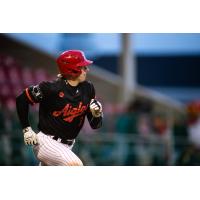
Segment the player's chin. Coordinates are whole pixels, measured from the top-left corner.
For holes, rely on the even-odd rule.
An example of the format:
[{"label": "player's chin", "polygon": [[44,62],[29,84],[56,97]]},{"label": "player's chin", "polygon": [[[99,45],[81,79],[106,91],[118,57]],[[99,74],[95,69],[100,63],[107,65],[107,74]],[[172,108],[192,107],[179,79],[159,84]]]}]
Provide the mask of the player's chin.
[{"label": "player's chin", "polygon": [[80,82],[84,82],[86,80],[86,76],[84,77],[80,80]]}]

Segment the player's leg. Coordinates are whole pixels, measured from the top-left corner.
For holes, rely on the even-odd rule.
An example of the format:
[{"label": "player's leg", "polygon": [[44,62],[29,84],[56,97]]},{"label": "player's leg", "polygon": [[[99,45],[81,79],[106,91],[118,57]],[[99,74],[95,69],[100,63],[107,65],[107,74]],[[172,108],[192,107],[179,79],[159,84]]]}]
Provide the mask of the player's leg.
[{"label": "player's leg", "polygon": [[33,147],[33,151],[35,155],[35,156],[39,161],[39,166],[47,166],[51,164],[49,163],[44,163],[46,162],[42,159],[41,159],[39,155],[41,151],[41,147],[42,147],[44,142],[44,138],[43,135],[45,135],[41,132],[40,131],[37,135],[38,140],[38,144],[34,145]]},{"label": "player's leg", "polygon": [[76,154],[75,154],[70,150],[70,146],[60,143],[55,140],[54,140],[49,136],[42,134],[40,134],[40,142],[38,150],[36,153],[36,156],[39,160],[47,165],[54,166],[82,166],[83,164]]},{"label": "player's leg", "polygon": [[62,144],[56,141],[50,141],[41,147],[39,152],[38,155],[38,159],[44,162],[48,165],[53,166],[82,166],[83,164],[82,162],[69,148]]}]

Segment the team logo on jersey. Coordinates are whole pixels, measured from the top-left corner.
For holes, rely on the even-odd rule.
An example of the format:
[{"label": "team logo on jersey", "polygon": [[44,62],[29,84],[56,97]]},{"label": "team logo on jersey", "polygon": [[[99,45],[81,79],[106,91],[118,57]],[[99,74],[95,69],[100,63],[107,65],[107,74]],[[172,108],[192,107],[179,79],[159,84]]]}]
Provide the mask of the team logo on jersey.
[{"label": "team logo on jersey", "polygon": [[55,111],[51,114],[55,117],[63,116],[63,120],[67,122],[72,122],[76,117],[81,115],[86,110],[87,110],[88,105],[83,105],[83,104],[81,101],[77,107],[72,107],[72,105],[70,104],[66,104],[64,108],[62,110],[58,111]]},{"label": "team logo on jersey", "polygon": [[60,91],[62,92],[59,92],[59,97],[63,98],[64,96],[64,92]]}]

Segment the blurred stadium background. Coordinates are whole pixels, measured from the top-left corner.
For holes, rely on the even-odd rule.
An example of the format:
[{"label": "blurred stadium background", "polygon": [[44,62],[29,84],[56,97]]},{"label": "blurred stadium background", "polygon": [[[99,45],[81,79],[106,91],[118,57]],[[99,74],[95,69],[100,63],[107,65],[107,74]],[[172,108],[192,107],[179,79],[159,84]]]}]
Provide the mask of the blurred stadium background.
[{"label": "blurred stadium background", "polygon": [[[69,49],[82,49],[90,59],[94,60],[94,64],[91,68],[88,78],[95,84],[97,96],[103,104],[105,117],[103,127],[95,131],[86,123],[77,140],[74,149],[86,165],[108,166],[112,165],[119,166],[151,165],[155,166],[178,165],[200,165],[200,122],[199,118],[200,108],[200,80],[198,75],[200,71],[200,34],[138,34],[118,33],[114,34],[70,33],[52,33],[48,34],[24,33],[11,33],[7,34],[0,34],[0,161],[0,165],[17,165],[21,166],[38,165],[31,148],[24,145],[22,132],[16,115],[15,98],[23,89],[30,85],[36,84],[41,81],[55,79],[58,72],[55,59],[62,51]],[[35,131],[37,131],[38,105],[30,108],[30,120]]]}]

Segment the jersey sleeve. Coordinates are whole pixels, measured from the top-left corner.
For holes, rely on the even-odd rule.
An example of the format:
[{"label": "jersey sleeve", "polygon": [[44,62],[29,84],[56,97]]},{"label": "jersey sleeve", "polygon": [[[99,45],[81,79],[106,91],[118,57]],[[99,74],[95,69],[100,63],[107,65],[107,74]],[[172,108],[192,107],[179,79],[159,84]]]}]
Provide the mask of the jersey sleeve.
[{"label": "jersey sleeve", "polygon": [[102,116],[98,117],[93,117],[91,112],[88,112],[87,114],[87,118],[90,125],[92,129],[97,129],[101,127],[102,126],[102,122],[103,118]]},{"label": "jersey sleeve", "polygon": [[45,99],[48,95],[50,90],[50,86],[49,82],[41,82],[41,83],[37,85],[31,86],[25,89],[25,94],[27,99],[30,104],[33,104],[38,103]]},{"label": "jersey sleeve", "polygon": [[[97,129],[101,127],[102,125],[102,121],[103,117],[102,116],[94,118],[92,114],[89,107],[88,106],[87,118],[90,125],[92,129]],[[90,82],[89,81],[90,87],[90,97],[91,99],[95,99],[96,98],[94,85]]]},{"label": "jersey sleeve", "polygon": [[90,87],[90,91],[91,99],[94,99],[96,97],[95,94],[95,90],[94,86],[90,81],[89,83]]},{"label": "jersey sleeve", "polygon": [[22,128],[26,128],[26,127],[30,126],[29,117],[28,119],[29,108],[29,104],[33,105],[34,104],[40,102],[48,96],[50,89],[50,84],[47,82],[41,82],[40,84],[26,88],[20,95],[16,97],[16,106],[17,112]]}]

